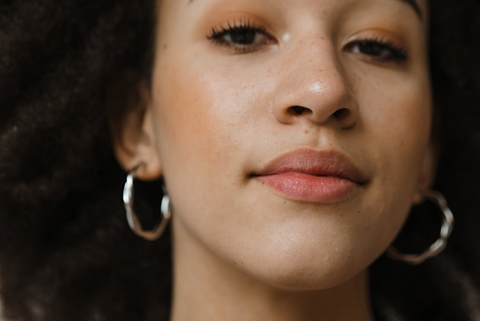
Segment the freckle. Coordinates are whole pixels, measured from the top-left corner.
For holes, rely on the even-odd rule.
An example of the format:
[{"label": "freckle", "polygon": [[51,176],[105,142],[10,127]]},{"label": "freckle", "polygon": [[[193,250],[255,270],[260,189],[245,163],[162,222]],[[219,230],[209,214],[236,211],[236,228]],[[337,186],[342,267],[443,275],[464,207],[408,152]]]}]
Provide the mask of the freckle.
[{"label": "freckle", "polygon": [[163,46],[163,50],[166,50],[168,47],[169,46],[165,43]]},{"label": "freckle", "polygon": [[305,129],[304,133],[307,134],[309,133],[309,130],[307,129]]}]

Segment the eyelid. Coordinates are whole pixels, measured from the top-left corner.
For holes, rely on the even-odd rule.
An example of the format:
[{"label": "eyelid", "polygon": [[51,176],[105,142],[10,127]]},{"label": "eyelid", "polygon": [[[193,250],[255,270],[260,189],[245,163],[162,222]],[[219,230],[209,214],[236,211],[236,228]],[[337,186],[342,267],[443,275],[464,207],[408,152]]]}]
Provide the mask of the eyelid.
[{"label": "eyelid", "polygon": [[246,18],[237,18],[235,19],[229,19],[213,27],[212,29],[220,30],[224,30],[223,31],[232,29],[237,28],[258,28],[265,29],[265,28],[264,24],[253,21],[252,23],[252,19]]},{"label": "eyelid", "polygon": [[[225,16],[212,27],[218,30],[228,29],[229,25],[233,27],[242,25],[243,23],[248,22],[250,26],[254,28],[259,27],[265,29],[266,33],[271,35],[274,29],[271,23],[260,16],[259,15],[245,12],[233,12]],[[210,25],[210,31],[212,28]]]},{"label": "eyelid", "polygon": [[393,32],[387,30],[381,29],[369,28],[371,29],[363,29],[357,32],[353,35],[347,38],[342,44],[342,48],[352,42],[365,40],[366,39],[379,39],[387,41],[393,43],[396,47],[408,48],[407,43],[401,36]]}]

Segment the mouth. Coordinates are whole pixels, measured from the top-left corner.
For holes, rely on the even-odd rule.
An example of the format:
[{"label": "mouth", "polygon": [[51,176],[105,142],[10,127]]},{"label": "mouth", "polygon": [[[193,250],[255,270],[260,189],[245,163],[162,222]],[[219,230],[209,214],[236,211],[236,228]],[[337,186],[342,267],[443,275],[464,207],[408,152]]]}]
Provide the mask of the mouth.
[{"label": "mouth", "polygon": [[335,203],[343,200],[360,191],[361,187],[367,183],[368,179],[366,174],[350,159],[342,153],[334,150],[320,151],[309,148],[302,148],[282,155],[274,159],[264,168],[259,172],[251,175],[262,183],[270,187],[282,196],[292,200],[319,203]]}]

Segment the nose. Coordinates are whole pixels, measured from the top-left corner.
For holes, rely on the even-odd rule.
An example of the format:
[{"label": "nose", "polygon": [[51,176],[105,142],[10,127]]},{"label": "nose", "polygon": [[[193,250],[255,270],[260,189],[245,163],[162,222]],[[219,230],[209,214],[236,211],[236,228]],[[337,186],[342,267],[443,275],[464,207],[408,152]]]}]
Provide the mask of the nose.
[{"label": "nose", "polygon": [[309,122],[318,125],[329,125],[346,129],[354,126],[358,117],[358,104],[349,87],[348,80],[345,76],[333,47],[326,40],[319,40],[308,45],[299,47],[292,51],[280,74],[280,79],[277,86],[272,106],[275,119],[281,124],[294,124],[300,122]]}]

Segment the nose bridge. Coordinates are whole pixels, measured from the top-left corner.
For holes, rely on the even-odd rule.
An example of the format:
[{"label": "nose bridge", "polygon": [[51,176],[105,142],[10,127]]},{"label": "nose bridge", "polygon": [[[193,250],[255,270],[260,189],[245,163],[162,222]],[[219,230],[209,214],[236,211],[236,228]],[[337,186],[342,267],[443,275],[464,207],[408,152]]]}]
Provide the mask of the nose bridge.
[{"label": "nose bridge", "polygon": [[322,94],[329,90],[338,90],[345,86],[344,79],[337,62],[337,56],[332,43],[321,36],[316,36],[308,42],[304,41],[291,52],[289,58],[292,63],[289,67],[295,67],[290,71],[292,79],[296,78],[295,82],[300,85],[300,81],[304,83],[304,89],[309,91],[314,94]]},{"label": "nose bridge", "polygon": [[293,122],[292,114],[288,109],[292,107],[301,107],[310,112],[305,117],[316,122],[323,122],[332,117],[339,109],[349,110],[347,119],[351,122],[354,110],[351,102],[352,98],[348,83],[339,60],[334,46],[328,38],[310,33],[293,46],[285,62],[278,85],[274,105],[274,114],[280,122]]}]

